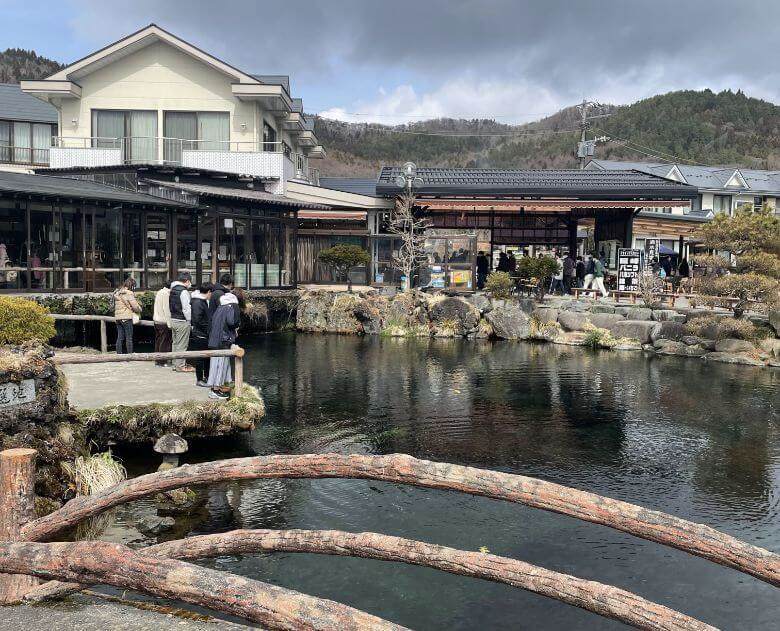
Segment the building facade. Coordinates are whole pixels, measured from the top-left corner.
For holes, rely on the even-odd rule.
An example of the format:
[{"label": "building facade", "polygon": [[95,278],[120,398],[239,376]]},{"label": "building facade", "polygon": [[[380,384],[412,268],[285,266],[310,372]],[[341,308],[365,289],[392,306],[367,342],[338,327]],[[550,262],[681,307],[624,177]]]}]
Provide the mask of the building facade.
[{"label": "building facade", "polygon": [[58,112],[51,105],[22,92],[18,84],[0,84],[0,171],[26,172],[35,166],[48,166],[52,138],[57,137],[58,123]]}]

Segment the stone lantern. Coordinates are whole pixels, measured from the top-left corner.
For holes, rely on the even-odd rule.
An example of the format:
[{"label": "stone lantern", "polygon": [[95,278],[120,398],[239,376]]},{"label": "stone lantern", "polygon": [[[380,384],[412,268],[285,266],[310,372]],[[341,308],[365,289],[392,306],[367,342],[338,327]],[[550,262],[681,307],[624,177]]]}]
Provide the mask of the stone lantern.
[{"label": "stone lantern", "polygon": [[158,439],[153,447],[154,451],[163,455],[163,460],[157,471],[163,471],[175,468],[179,465],[179,454],[186,453],[188,449],[188,442],[176,433],[170,433],[164,435]]}]

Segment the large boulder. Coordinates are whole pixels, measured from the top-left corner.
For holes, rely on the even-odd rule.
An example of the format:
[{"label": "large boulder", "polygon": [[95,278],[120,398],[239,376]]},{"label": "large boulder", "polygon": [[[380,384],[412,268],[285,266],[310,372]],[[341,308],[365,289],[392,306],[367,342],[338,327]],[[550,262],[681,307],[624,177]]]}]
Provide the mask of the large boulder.
[{"label": "large boulder", "polygon": [[628,306],[619,306],[615,308],[615,313],[625,316],[627,320],[638,321],[646,321],[652,319],[652,310],[644,307]]},{"label": "large boulder", "polygon": [[559,324],[567,331],[583,331],[587,329],[590,322],[588,315],[590,314],[573,311],[560,311],[558,317]]},{"label": "large boulder", "polygon": [[327,315],[332,305],[334,294],[329,292],[313,292],[303,294],[300,299],[296,313],[296,329],[300,331],[313,332],[321,332],[326,330],[327,326]]},{"label": "large boulder", "polygon": [[671,309],[657,309],[652,311],[652,319],[656,321],[663,322],[667,321],[684,322],[686,321],[686,315]]},{"label": "large boulder", "polygon": [[709,352],[703,356],[706,360],[725,363],[746,365],[759,366],[764,366],[766,363],[762,360],[745,353],[713,352]]},{"label": "large boulder", "polygon": [[615,313],[592,313],[587,317],[593,325],[599,328],[603,328],[612,331],[613,324],[626,320],[623,315]]},{"label": "large boulder", "polygon": [[507,305],[495,308],[486,314],[485,319],[492,328],[494,336],[500,339],[526,339],[530,337],[531,331],[530,318],[519,305],[508,304]]},{"label": "large boulder", "polygon": [[372,295],[367,297],[356,305],[353,312],[355,316],[362,326],[362,332],[371,335],[376,335],[382,332],[387,315],[388,307],[388,302],[386,298],[376,295]]},{"label": "large boulder", "polygon": [[774,338],[767,338],[761,341],[760,346],[761,350],[765,352],[773,358],[776,359],[780,359],[780,339]]},{"label": "large boulder", "polygon": [[531,314],[539,323],[544,324],[557,322],[559,314],[559,310],[551,307],[538,307]]},{"label": "large boulder", "polygon": [[563,311],[586,312],[590,311],[592,304],[591,302],[582,300],[568,300],[563,302],[562,302],[558,308]]},{"label": "large boulder", "polygon": [[[661,321],[658,328],[654,330],[652,334],[654,342],[659,339],[664,339],[678,341],[683,341],[683,338],[688,337],[686,328],[684,323],[675,321]],[[697,340],[694,344],[698,344]]]},{"label": "large boulder", "polygon": [[625,320],[623,321],[615,322],[612,328],[613,335],[617,337],[622,337],[636,339],[643,344],[651,344],[653,335],[662,324],[648,320]]},{"label": "large boulder", "polygon": [[475,293],[468,296],[467,300],[477,309],[481,312],[489,311],[492,307],[491,301],[485,294],[481,293]]},{"label": "large boulder", "polygon": [[776,337],[780,337],[780,309],[773,309],[769,311],[769,323],[771,327],[774,331]]},{"label": "large boulder", "polygon": [[721,353],[748,353],[755,352],[756,350],[753,344],[745,340],[728,338],[726,339],[718,340],[715,344],[715,351]]},{"label": "large boulder", "polygon": [[591,313],[598,314],[596,313],[608,314],[612,314],[616,313],[615,306],[607,304],[595,304],[590,309]]},{"label": "large boulder", "polygon": [[698,345],[694,346],[689,346],[682,342],[668,339],[657,339],[653,345],[656,353],[663,355],[688,356],[700,356],[704,355],[706,351]]},{"label": "large boulder", "polygon": [[479,310],[463,298],[457,297],[437,297],[428,303],[428,314],[434,334],[438,336],[464,336],[476,331],[481,317]]}]

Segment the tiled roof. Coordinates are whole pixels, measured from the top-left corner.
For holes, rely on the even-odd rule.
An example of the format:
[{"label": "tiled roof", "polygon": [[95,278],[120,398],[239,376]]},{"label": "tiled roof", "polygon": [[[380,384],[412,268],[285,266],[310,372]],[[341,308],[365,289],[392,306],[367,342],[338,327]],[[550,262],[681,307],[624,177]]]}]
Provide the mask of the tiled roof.
[{"label": "tiled roof", "polygon": [[290,79],[288,75],[272,75],[250,74],[253,78],[266,84],[283,86],[288,93],[290,92]]},{"label": "tiled roof", "polygon": [[22,92],[18,84],[0,83],[0,119],[52,123],[56,124],[58,120],[57,110],[49,104],[37,98]]},{"label": "tiled roof", "polygon": [[[695,196],[696,190],[692,187],[646,173],[633,170],[612,171],[586,170],[526,170],[427,168],[418,168],[417,176],[422,179],[422,184],[414,189],[421,194],[478,195],[569,195],[585,197],[606,197],[627,199],[639,196],[690,198]],[[400,191],[395,179],[401,174],[401,167],[383,167],[377,181],[377,192],[381,195],[395,195]]]},{"label": "tiled roof", "polygon": [[18,193],[49,198],[67,198],[137,204],[152,206],[181,207],[188,207],[189,205],[162,199],[147,194],[134,192],[101,184],[91,181],[71,178],[0,171],[0,193]]},{"label": "tiled roof", "polygon": [[319,187],[345,192],[376,197],[377,195],[377,183],[375,179],[371,178],[326,177],[319,177]]},{"label": "tiled roof", "polygon": [[319,210],[329,210],[330,206],[314,203],[304,202],[280,195],[271,194],[267,192],[250,189],[230,188],[211,185],[165,181],[159,180],[146,179],[145,181],[154,185],[176,189],[199,195],[261,203],[268,203],[281,206]]},{"label": "tiled roof", "polygon": [[[633,169],[663,177],[667,176],[672,168],[676,166],[689,185],[705,189],[721,189],[725,192],[747,192],[766,193],[780,195],[780,171],[748,169],[730,167],[661,163],[654,163],[602,160],[593,160],[588,165],[588,169],[614,170]],[[749,188],[726,186],[727,182],[731,179],[736,170],[740,173]]]}]

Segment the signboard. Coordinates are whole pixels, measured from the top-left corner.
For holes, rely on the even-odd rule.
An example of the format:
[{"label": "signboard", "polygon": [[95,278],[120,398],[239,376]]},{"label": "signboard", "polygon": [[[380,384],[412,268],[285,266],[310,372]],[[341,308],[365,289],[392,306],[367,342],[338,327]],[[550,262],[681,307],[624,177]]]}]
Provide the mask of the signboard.
[{"label": "signboard", "polygon": [[11,407],[27,403],[32,403],[35,399],[35,383],[33,379],[25,379],[19,383],[9,382],[0,385],[0,408]]},{"label": "signboard", "polygon": [[659,259],[660,247],[660,239],[645,239],[645,249],[646,259],[650,264],[655,260]]},{"label": "signboard", "polygon": [[641,250],[630,248],[620,248],[618,251],[618,291],[639,291],[640,277],[642,271]]}]

